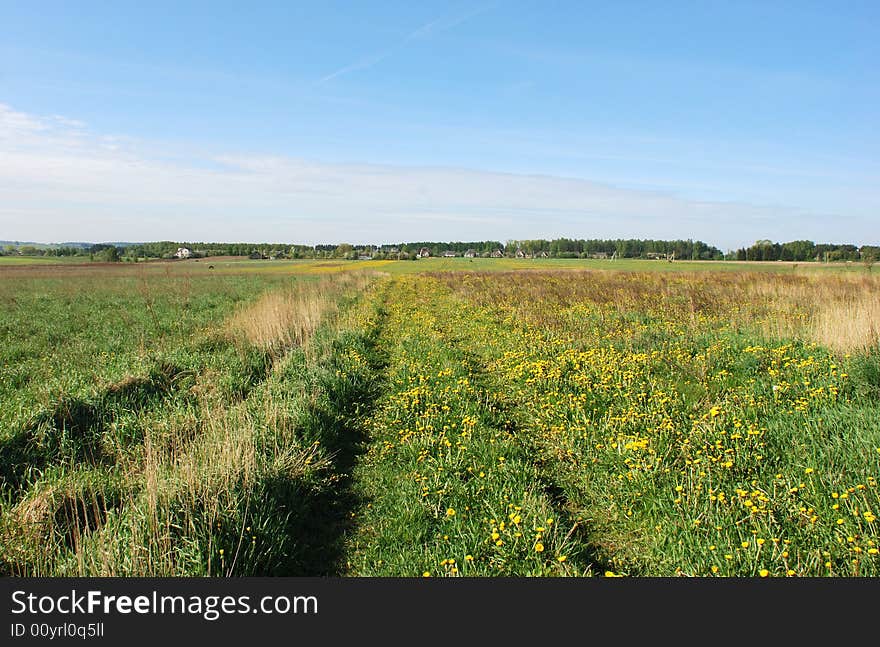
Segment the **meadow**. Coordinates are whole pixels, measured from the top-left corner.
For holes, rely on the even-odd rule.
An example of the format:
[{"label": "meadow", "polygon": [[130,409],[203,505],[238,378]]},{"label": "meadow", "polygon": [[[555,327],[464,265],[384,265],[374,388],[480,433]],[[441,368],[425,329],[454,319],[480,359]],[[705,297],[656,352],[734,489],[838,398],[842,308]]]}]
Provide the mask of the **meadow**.
[{"label": "meadow", "polygon": [[880,542],[880,278],[859,266],[772,263],[470,259],[403,261],[255,261],[206,259],[173,263],[0,266],[0,572],[7,575],[684,576],[878,576]]}]

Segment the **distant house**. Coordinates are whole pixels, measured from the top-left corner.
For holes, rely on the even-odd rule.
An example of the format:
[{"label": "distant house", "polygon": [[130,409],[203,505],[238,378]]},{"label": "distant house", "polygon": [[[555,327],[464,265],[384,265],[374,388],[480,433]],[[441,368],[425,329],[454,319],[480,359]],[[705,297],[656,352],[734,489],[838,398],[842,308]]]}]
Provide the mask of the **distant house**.
[{"label": "distant house", "polygon": [[265,259],[265,256],[259,251],[256,250],[252,251],[248,258],[252,260],[260,260]]},{"label": "distant house", "polygon": [[426,258],[431,256],[431,254],[430,250],[426,247],[422,247],[419,251],[417,255],[418,258]]},{"label": "distant house", "polygon": [[537,255],[536,253],[536,257],[541,258],[549,258],[549,255],[547,251],[541,250]]},{"label": "distant house", "polygon": [[464,254],[465,259],[466,258],[475,258],[476,256],[476,251],[473,249],[468,249]]},{"label": "distant house", "polygon": [[502,258],[504,254],[503,254],[502,250],[498,249],[497,249],[493,251],[492,251],[490,255],[493,258]]},{"label": "distant house", "polygon": [[371,260],[372,260],[373,256],[366,254],[362,254],[358,256],[358,260],[364,261]]},{"label": "distant house", "polygon": [[515,257],[518,258],[526,258],[526,255],[524,251],[520,249],[517,249],[515,253]]},{"label": "distant house", "polygon": [[607,259],[608,257],[608,253],[606,252],[596,252],[590,254],[590,258],[593,259]]},{"label": "distant house", "polygon": [[448,250],[443,252],[443,257],[446,258],[452,258],[457,256],[456,252],[455,252],[451,250]]},{"label": "distant house", "polygon": [[656,260],[664,259],[666,258],[666,254],[662,253],[652,252],[648,252],[646,255],[647,259]]},{"label": "distant house", "polygon": [[186,247],[180,247],[174,255],[176,258],[183,259],[191,258],[193,255],[193,251]]}]

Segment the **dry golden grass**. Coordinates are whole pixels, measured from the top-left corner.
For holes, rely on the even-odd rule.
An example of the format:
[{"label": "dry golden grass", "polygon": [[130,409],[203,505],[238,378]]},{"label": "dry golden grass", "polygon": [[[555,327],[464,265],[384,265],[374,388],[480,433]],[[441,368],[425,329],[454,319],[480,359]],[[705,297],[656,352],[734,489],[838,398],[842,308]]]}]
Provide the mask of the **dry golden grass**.
[{"label": "dry golden grass", "polygon": [[[58,568],[56,552],[44,550],[58,541],[71,547],[78,556],[78,561],[82,561],[81,548],[91,536],[99,534],[104,526],[110,510],[117,506],[124,494],[119,490],[114,495],[115,488],[98,472],[85,470],[80,472],[71,471],[58,478],[40,484],[5,515],[0,526],[3,542],[10,549],[6,556],[13,564],[19,562],[28,566],[19,574],[25,576],[38,576],[53,572]],[[40,556],[37,560],[32,559],[34,555]]]},{"label": "dry golden grass", "polygon": [[315,290],[305,290],[298,287],[281,292],[275,291],[265,294],[254,303],[236,313],[228,323],[228,328],[233,335],[242,336],[252,345],[266,349],[301,345],[322,319],[327,310],[335,307],[335,301],[327,296]]},{"label": "dry golden grass", "polygon": [[813,339],[819,343],[843,352],[862,351],[880,347],[880,294],[874,292],[860,295],[851,299],[834,301],[822,306],[814,317],[811,330]]},{"label": "dry golden grass", "polygon": [[771,315],[764,327],[778,337],[796,337],[815,342],[841,352],[867,351],[878,347],[880,343],[880,277],[868,275],[822,275],[812,274],[795,281],[773,281],[767,280],[754,283],[751,293],[758,299],[767,300]]},{"label": "dry golden grass", "polygon": [[284,289],[268,292],[252,303],[235,313],[227,322],[227,330],[231,335],[244,338],[252,345],[267,350],[280,349],[303,345],[318,326],[327,316],[336,312],[338,308],[338,296],[343,289],[350,288],[357,290],[362,289],[371,279],[371,275],[346,273],[313,283],[297,282]]},{"label": "dry golden grass", "polygon": [[880,276],[868,274],[827,274],[811,272],[789,274],[748,272],[739,273],[683,272],[672,274],[589,270],[585,271],[560,271],[433,274],[455,291],[489,300],[499,307],[516,302],[520,314],[546,327],[564,325],[566,309],[573,304],[587,302],[599,306],[599,315],[607,309],[620,313],[643,313],[663,316],[698,327],[700,316],[714,317],[738,327],[757,327],[769,338],[799,339],[823,345],[842,353],[871,350],[880,344]]}]

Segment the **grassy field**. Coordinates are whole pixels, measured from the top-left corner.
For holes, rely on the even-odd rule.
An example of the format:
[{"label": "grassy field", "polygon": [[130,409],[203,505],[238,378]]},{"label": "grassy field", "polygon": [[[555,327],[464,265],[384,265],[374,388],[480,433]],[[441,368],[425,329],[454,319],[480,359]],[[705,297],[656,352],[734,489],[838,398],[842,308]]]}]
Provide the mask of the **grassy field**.
[{"label": "grassy field", "polygon": [[64,263],[66,259],[61,257],[24,256],[0,256],[0,267],[5,266],[31,265],[38,264],[55,264]]},{"label": "grassy field", "polygon": [[[188,273],[215,270],[228,272],[315,273],[379,268],[393,274],[422,273],[428,271],[505,271],[525,269],[537,270],[580,269],[623,271],[699,272],[703,271],[793,273],[835,273],[859,275],[870,272],[863,263],[817,263],[734,261],[697,261],[679,260],[672,262],[657,260],[631,259],[604,260],[592,259],[567,259],[465,258],[461,257],[451,258],[432,257],[413,261],[350,261],[339,259],[313,260],[251,260],[245,257],[209,257],[182,261],[143,260],[136,267]],[[76,265],[82,267],[114,267],[121,271],[129,270],[136,265],[127,263],[115,264],[88,263],[81,257],[0,256],[0,267],[36,265]]]},{"label": "grassy field", "polygon": [[511,575],[880,576],[880,494],[880,280],[859,266],[535,259],[424,259],[416,262],[250,261],[228,258],[168,263],[0,266],[0,494],[0,572],[15,575],[277,575],[480,576]]}]

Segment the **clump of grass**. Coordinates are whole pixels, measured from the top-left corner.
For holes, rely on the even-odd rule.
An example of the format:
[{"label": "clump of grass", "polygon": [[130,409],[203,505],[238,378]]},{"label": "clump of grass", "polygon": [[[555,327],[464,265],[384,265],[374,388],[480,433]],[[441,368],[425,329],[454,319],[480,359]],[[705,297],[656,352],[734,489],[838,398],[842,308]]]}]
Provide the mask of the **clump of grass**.
[{"label": "clump of grass", "polygon": [[862,352],[880,348],[880,292],[866,292],[844,299],[836,299],[820,306],[813,319],[811,332],[813,339],[822,344],[841,352]]},{"label": "clump of grass", "polygon": [[255,346],[269,351],[303,345],[324,319],[338,310],[339,303],[338,298],[340,291],[345,288],[357,290],[362,289],[371,277],[366,274],[342,274],[316,282],[297,282],[283,288],[270,290],[254,302],[238,310],[227,322],[227,329],[233,336],[242,337]]},{"label": "clump of grass", "polygon": [[82,469],[63,466],[46,472],[21,501],[7,509],[0,524],[0,545],[8,574],[23,575],[42,575],[55,572],[63,556],[75,554],[84,546],[90,536],[102,530],[110,514],[122,506],[131,489],[118,470]]},{"label": "clump of grass", "polygon": [[336,302],[332,297],[317,289],[307,289],[297,286],[284,290],[268,292],[254,303],[236,313],[228,322],[228,328],[233,335],[242,335],[247,341],[255,346],[268,350],[302,344],[314,330],[328,311],[336,307]]}]

